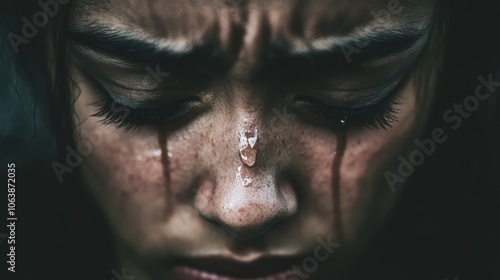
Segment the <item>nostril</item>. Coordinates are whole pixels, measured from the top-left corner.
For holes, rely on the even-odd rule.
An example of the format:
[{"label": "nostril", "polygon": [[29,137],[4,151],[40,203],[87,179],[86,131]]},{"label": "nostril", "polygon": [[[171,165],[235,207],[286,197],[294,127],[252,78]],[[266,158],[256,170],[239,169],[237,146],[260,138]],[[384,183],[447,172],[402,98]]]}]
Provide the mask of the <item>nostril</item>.
[{"label": "nostril", "polygon": [[280,219],[273,219],[267,223],[263,224],[258,227],[242,227],[240,228],[230,227],[226,225],[222,225],[225,230],[237,238],[242,239],[252,239],[260,236],[263,234],[270,228],[275,224],[278,223]]},{"label": "nostril", "polygon": [[269,205],[255,204],[239,208],[236,210],[227,208],[217,212],[216,214],[210,217],[204,217],[207,219],[217,224],[234,236],[241,239],[250,239],[255,238],[263,234],[273,226],[283,220],[287,215],[285,209],[273,209],[273,207],[269,208]]}]

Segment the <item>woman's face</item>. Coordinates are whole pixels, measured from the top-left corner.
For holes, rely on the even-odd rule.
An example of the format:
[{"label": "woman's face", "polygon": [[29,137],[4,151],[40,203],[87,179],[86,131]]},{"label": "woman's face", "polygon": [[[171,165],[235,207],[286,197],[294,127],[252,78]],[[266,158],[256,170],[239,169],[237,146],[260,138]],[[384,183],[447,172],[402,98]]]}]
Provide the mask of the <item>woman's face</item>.
[{"label": "woman's face", "polygon": [[129,274],[145,279],[227,279],[221,277],[281,279],[329,279],[347,265],[375,231],[397,197],[384,177],[385,171],[392,171],[421,130],[428,111],[431,92],[420,93],[415,78],[422,69],[422,54],[427,54],[435,7],[434,1],[352,0],[283,1],[275,0],[105,1],[75,1],[70,19],[72,72],[74,83],[76,139],[81,151],[86,150],[81,168],[86,184],[97,200],[116,235],[119,260]]}]

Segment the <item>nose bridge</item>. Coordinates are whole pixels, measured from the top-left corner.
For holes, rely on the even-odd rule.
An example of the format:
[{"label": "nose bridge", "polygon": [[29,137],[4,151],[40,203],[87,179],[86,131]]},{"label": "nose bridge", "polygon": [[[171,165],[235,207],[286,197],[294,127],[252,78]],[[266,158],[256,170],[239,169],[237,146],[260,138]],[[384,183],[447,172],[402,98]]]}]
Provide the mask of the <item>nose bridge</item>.
[{"label": "nose bridge", "polygon": [[296,208],[295,199],[287,189],[285,194],[277,179],[277,170],[267,158],[264,164],[262,160],[267,150],[272,149],[272,143],[262,140],[265,134],[258,108],[242,106],[238,108],[246,108],[234,113],[234,121],[227,125],[228,129],[224,130],[225,135],[220,137],[227,139],[227,145],[212,147],[224,153],[218,164],[213,165],[216,185],[210,190],[211,194],[206,197],[207,201],[197,205],[204,205],[198,209],[201,216],[220,225],[232,234],[240,238],[250,238],[260,235],[276,223],[293,214]]},{"label": "nose bridge", "polygon": [[269,46],[271,31],[271,27],[269,23],[267,11],[260,9],[251,9],[247,11],[246,19],[243,24],[243,28],[244,32],[242,34],[241,43],[236,60],[231,71],[230,76],[236,79],[246,80],[251,78],[259,68],[261,61],[259,61],[261,55]]}]

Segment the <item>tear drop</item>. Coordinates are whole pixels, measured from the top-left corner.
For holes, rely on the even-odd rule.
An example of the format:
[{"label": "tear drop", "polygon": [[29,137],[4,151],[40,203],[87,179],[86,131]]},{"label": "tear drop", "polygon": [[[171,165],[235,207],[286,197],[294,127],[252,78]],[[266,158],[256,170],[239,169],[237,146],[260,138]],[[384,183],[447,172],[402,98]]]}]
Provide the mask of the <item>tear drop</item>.
[{"label": "tear drop", "polygon": [[341,175],[342,177],[341,170],[342,162],[345,152],[347,144],[346,128],[342,127],[335,130],[336,137],[337,139],[332,166],[332,186],[334,213],[334,223],[337,233],[339,240],[344,240],[344,233],[342,217],[341,204],[341,193],[340,189]]},{"label": "tear drop", "polygon": [[240,138],[239,151],[240,157],[244,164],[250,167],[254,165],[256,161],[256,157],[257,151],[256,146],[258,138],[257,128],[253,131],[245,131],[239,133]]}]

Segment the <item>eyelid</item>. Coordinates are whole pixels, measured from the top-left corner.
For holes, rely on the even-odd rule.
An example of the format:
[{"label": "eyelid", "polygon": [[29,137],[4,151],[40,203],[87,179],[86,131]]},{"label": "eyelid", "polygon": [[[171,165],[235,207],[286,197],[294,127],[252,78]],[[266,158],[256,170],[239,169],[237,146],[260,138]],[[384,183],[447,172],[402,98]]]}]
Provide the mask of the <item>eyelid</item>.
[{"label": "eyelid", "polygon": [[112,56],[104,54],[106,53],[97,52],[90,48],[72,40],[69,40],[69,47],[71,58],[75,61],[80,62],[89,60],[96,63],[106,65],[117,65],[118,67],[129,68],[137,68],[138,66],[142,66],[146,67],[146,65],[141,65],[135,64],[115,58]]},{"label": "eyelid", "polygon": [[[129,65],[125,66],[110,62],[99,60],[94,61],[94,59],[86,57],[85,55],[79,54],[77,50],[76,53],[72,53],[72,60],[75,65],[90,77],[98,82],[102,85],[105,84],[117,89],[117,91],[125,91],[153,93],[162,90],[176,88],[180,88],[179,85],[182,84],[182,79],[163,68],[158,72],[154,66],[144,65]],[[148,69],[149,66],[153,69]]]},{"label": "eyelid", "polygon": [[183,88],[170,89],[158,88],[153,90],[131,89],[122,87],[111,81],[104,78],[89,74],[88,72],[82,69],[83,73],[89,80],[96,89],[96,93],[100,94],[100,99],[110,99],[115,102],[131,109],[143,110],[160,108],[171,104],[181,99],[198,94],[199,92],[193,89]]},{"label": "eyelid", "polygon": [[307,90],[307,95],[308,95],[329,106],[341,108],[351,108],[353,109],[367,107],[378,103],[385,98],[402,82],[405,75],[404,74],[400,74],[375,86],[367,88],[351,90],[341,90],[326,88],[316,88],[311,90]]},{"label": "eyelid", "polygon": [[399,103],[403,87],[407,82],[410,75],[408,74],[398,81],[395,87],[388,91],[384,98],[378,102],[361,107],[339,107],[339,104],[335,104],[335,106],[329,105],[314,98],[305,96],[295,101],[298,101],[292,104],[291,109],[299,114],[304,113],[306,118],[320,123],[321,124],[329,126],[340,123],[349,127],[357,127],[363,129],[367,128],[372,130],[385,129],[390,128],[394,122],[398,119],[397,115],[399,111],[396,107]]},{"label": "eyelid", "polygon": [[141,68],[133,68],[109,67],[103,69],[100,65],[95,66],[89,65],[91,63],[82,63],[77,60],[74,61],[76,66],[89,76],[102,83],[110,84],[110,85],[118,87],[125,90],[140,91],[152,92],[160,88],[165,88],[173,78],[166,80],[170,76],[164,77],[156,77],[149,73],[147,67]]},{"label": "eyelid", "polygon": [[422,51],[424,51],[426,45],[429,39],[429,33],[425,33],[422,37],[417,40],[408,48],[404,48],[397,52],[392,53],[386,56],[378,58],[365,61],[359,64],[360,67],[375,67],[389,64],[390,63],[397,63],[401,61],[407,60],[411,63],[419,57]]},{"label": "eyelid", "polygon": [[123,91],[104,83],[101,85],[108,96],[116,102],[125,106],[135,109],[150,109],[159,108],[174,102],[193,93],[193,91],[186,89],[158,89],[150,91],[140,90],[134,90],[126,89]]},{"label": "eyelid", "polygon": [[[157,91],[160,89],[160,83],[156,82],[156,81],[149,83],[150,82],[142,83],[143,84],[138,83],[136,86],[128,85],[123,84],[115,80],[105,76],[96,77],[98,76],[94,77],[98,80],[102,81],[103,84],[106,84],[112,87],[116,87],[120,89],[120,90],[129,91],[134,91],[147,92],[149,93]],[[130,82],[134,79],[129,79]]]}]

